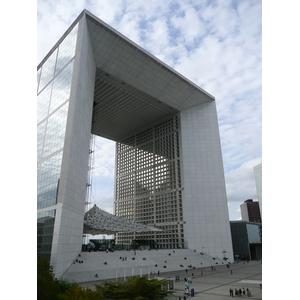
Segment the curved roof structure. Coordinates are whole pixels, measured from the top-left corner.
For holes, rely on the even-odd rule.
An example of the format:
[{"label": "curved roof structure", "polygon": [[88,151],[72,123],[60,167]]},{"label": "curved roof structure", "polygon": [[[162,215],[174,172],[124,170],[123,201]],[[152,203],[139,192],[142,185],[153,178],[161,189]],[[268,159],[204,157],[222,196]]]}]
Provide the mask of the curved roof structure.
[{"label": "curved roof structure", "polygon": [[107,212],[101,209],[94,205],[95,206],[85,213],[84,218],[84,233],[89,234],[95,235],[100,234],[113,234],[119,232],[159,232],[163,230],[153,226],[149,226],[131,221],[114,215]]}]

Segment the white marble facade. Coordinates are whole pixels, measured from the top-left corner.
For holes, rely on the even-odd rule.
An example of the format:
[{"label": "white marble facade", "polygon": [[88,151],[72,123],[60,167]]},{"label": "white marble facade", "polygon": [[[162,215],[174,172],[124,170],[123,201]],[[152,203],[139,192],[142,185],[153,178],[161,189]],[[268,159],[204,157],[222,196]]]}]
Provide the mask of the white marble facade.
[{"label": "white marble facade", "polygon": [[[179,117],[179,140],[180,155],[182,203],[184,230],[184,247],[219,258],[228,257],[229,261],[233,260],[232,246],[219,132],[215,101],[213,97],[120,34],[87,11],[83,11],[38,67],[38,94],[42,108],[38,112],[38,190],[38,220],[43,221],[47,214],[55,217],[51,247],[51,256],[50,263],[53,267],[56,277],[60,277],[67,269],[81,251],[88,165],[90,136],[92,132],[118,141],[128,138],[130,133],[135,134],[175,115]],[[70,74],[71,85],[67,100],[68,106],[66,122],[63,128],[63,142],[59,149],[47,154],[45,145],[51,132],[47,134],[47,126],[51,121],[51,105],[59,106],[51,92],[52,84],[41,86],[46,67],[49,62],[61,73],[59,56],[63,62],[63,47],[59,48],[74,26],[78,26],[75,54],[71,60],[73,68]],[[42,176],[40,171],[46,162],[55,157],[56,153],[60,153],[61,164],[56,170],[55,180],[59,179],[56,196],[48,203],[45,196],[39,196],[44,190],[40,184]],[[107,85],[112,93],[106,96],[103,92]],[[117,90],[120,94],[118,103],[114,95]],[[96,112],[95,105],[96,99],[98,107],[103,106]],[[56,91],[63,93],[63,85]],[[136,57],[139,57],[139,63],[134,63]],[[101,124],[93,128],[93,122]],[[107,106],[111,111],[105,115]],[[54,74],[53,83],[58,75]]]},{"label": "white marble facade", "polygon": [[183,213],[186,224],[184,229],[186,247],[212,256],[221,258],[226,257],[232,261],[233,257],[230,226],[224,175],[217,117],[215,102],[211,102],[180,112],[181,126],[181,130],[182,178],[184,188],[183,195]]}]

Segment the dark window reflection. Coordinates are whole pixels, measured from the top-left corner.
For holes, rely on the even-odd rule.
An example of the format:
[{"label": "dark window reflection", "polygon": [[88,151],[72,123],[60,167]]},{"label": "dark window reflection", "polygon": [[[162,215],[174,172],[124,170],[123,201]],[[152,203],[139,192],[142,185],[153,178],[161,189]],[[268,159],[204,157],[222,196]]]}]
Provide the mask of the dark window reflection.
[{"label": "dark window reflection", "polygon": [[37,254],[42,256],[46,258],[49,262],[50,260],[52,243],[53,233],[55,218],[55,210],[50,210],[52,211],[49,211],[37,214]]}]

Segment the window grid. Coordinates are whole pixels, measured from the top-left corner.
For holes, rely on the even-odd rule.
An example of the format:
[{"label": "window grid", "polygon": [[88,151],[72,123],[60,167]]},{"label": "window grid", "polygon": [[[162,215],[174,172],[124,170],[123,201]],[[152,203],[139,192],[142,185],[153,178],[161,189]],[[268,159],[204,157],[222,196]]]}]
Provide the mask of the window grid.
[{"label": "window grid", "polygon": [[57,200],[57,193],[59,185],[60,173],[60,168],[62,160],[62,150],[58,153],[50,157],[41,164],[39,166],[38,186],[37,191],[37,208],[39,209],[51,206],[56,204]]},{"label": "window grid", "polygon": [[116,244],[129,244],[131,240],[155,240],[158,248],[179,248],[184,242],[182,219],[182,203],[180,171],[179,138],[179,120],[179,116],[175,116],[170,119],[159,124],[117,144],[116,189],[115,210],[115,214],[144,224],[155,225],[161,228],[164,232],[160,233],[146,232],[137,234],[131,233],[117,233],[116,238]]},{"label": "window grid", "polygon": [[44,257],[49,261],[50,261],[53,234],[55,218],[55,214],[56,210],[51,210],[46,212],[38,213],[37,216],[37,253]]},{"label": "window grid", "polygon": [[[37,71],[37,171],[37,209],[53,206],[57,203],[57,199],[65,135],[69,103],[74,60],[75,56],[78,26],[77,24],[72,30],[58,46]],[[38,244],[38,252],[42,254],[50,261],[53,228],[54,226],[55,210],[52,210],[52,215],[44,215],[38,214]]]}]

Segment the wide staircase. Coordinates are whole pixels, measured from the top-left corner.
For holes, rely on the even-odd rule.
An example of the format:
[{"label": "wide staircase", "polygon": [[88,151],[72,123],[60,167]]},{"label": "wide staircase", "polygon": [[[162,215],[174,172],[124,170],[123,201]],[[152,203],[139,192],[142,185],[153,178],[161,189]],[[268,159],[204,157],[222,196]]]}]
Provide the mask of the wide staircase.
[{"label": "wide staircase", "polygon": [[163,250],[148,250],[124,251],[126,250],[105,253],[105,251],[91,252],[81,252],[78,257],[62,277],[64,279],[70,282],[74,282],[78,283],[112,279],[116,280],[121,278],[142,275],[155,274],[167,272],[197,268],[226,264],[226,262],[221,258],[215,258],[186,249],[167,249]]}]

